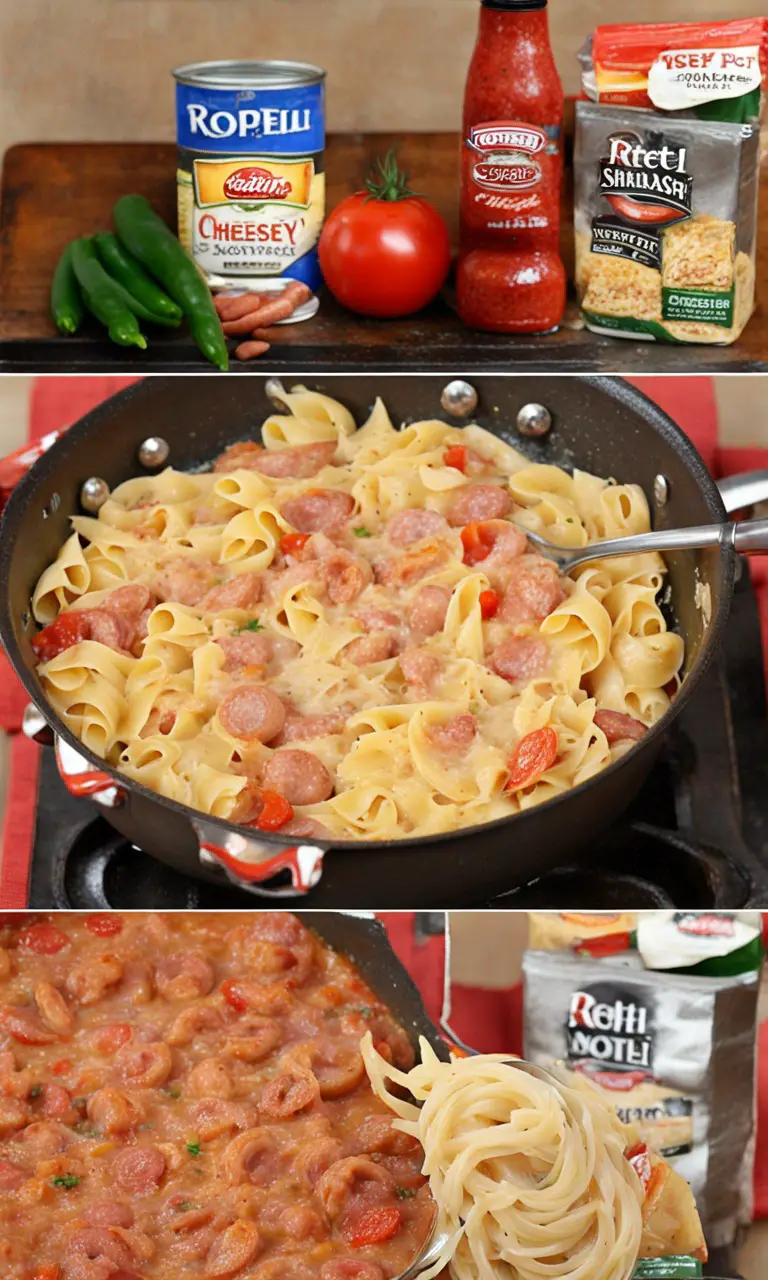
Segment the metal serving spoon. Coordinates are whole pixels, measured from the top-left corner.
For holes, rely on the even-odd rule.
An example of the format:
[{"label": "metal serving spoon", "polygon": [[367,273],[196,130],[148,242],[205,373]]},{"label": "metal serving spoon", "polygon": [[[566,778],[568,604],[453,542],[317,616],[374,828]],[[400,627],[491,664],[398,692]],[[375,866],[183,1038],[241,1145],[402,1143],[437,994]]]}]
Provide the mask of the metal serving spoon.
[{"label": "metal serving spoon", "polygon": [[663,530],[611,539],[577,548],[558,546],[537,534],[515,525],[541,554],[554,562],[562,573],[567,574],[580,565],[599,559],[656,551],[690,550],[724,545],[743,555],[768,553],[768,518],[747,521],[708,524],[676,530]]},{"label": "metal serving spoon", "polygon": [[[431,1229],[423,1244],[420,1252],[407,1268],[395,1276],[392,1280],[413,1280],[436,1262],[444,1248],[456,1233],[440,1224],[440,1214],[436,1212]],[[551,1073],[545,1069],[522,1059],[511,1059],[508,1064],[550,1085],[559,1087],[561,1082]],[[563,1098],[563,1107],[570,1119],[574,1116]]]}]

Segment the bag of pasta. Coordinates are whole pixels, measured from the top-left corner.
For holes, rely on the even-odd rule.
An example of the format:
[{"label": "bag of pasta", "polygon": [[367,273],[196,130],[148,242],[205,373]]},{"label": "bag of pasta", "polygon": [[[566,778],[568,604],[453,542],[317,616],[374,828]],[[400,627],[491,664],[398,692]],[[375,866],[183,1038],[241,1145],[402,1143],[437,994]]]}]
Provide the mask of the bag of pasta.
[{"label": "bag of pasta", "polygon": [[636,912],[564,912],[543,911],[528,913],[529,934],[528,943],[531,950],[566,950],[577,949],[583,943],[594,943],[596,939],[609,938],[621,939],[630,935],[636,930],[637,916]]},{"label": "bag of pasta", "polygon": [[600,26],[582,54],[582,84],[588,99],[576,104],[575,188],[576,285],[587,327],[596,332],[677,343],[729,344],[739,337],[754,308],[760,125],[768,67],[768,19],[757,19],[720,23]]},{"label": "bag of pasta", "polygon": [[523,959],[524,997],[524,1056],[545,1068],[562,1061],[574,1082],[586,1076],[609,1098],[619,1118],[691,1185],[710,1247],[732,1244],[740,1226],[751,1221],[751,1182],[754,1153],[754,1083],[758,972],[754,969],[720,978],[646,970],[637,950],[597,960],[579,954],[528,950]]}]

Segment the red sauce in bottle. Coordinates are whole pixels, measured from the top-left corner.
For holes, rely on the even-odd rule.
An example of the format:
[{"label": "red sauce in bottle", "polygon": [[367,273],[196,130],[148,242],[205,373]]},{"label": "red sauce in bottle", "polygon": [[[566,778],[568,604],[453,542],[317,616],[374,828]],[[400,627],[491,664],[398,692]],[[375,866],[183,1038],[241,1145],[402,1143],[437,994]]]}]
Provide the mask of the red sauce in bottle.
[{"label": "red sauce in bottle", "polygon": [[512,333],[543,333],[557,328],[565,308],[566,276],[558,251],[562,162],[560,137],[563,114],[563,92],[550,44],[545,0],[482,0],[478,36],[466,83],[463,119],[460,253],[457,271],[458,310],[463,321],[471,328]]}]

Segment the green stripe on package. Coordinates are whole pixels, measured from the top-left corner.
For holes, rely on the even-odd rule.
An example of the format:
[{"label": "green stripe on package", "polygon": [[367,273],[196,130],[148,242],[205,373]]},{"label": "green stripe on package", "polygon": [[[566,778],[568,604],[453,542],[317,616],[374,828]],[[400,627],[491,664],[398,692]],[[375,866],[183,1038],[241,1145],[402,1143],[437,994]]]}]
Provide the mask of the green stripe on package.
[{"label": "green stripe on package", "polygon": [[687,1280],[703,1276],[702,1263],[690,1256],[669,1256],[662,1258],[641,1260],[638,1264],[634,1276],[634,1280]]}]

